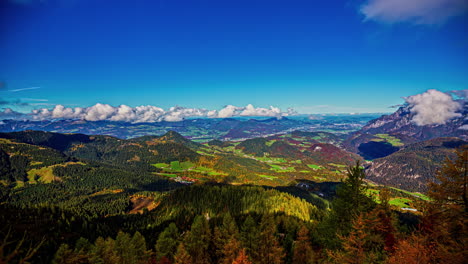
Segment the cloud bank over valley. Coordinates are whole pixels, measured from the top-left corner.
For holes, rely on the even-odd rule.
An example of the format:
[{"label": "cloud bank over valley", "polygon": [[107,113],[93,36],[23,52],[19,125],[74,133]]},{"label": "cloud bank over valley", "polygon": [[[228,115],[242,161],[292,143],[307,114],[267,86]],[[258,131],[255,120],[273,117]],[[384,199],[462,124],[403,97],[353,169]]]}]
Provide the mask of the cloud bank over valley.
[{"label": "cloud bank over valley", "polygon": [[220,110],[210,110],[199,108],[188,108],[176,106],[165,110],[162,108],[150,105],[133,107],[122,105],[116,107],[106,104],[98,103],[89,107],[66,107],[62,105],[57,105],[52,108],[47,108],[35,109],[28,113],[20,113],[7,108],[0,112],[0,119],[8,119],[31,120],[37,121],[44,120],[76,119],[90,121],[116,121],[137,123],[148,122],[159,122],[163,121],[174,122],[181,121],[187,118],[195,117],[218,118],[224,118],[244,116],[262,116],[279,118],[297,114],[294,110],[290,108],[284,113],[279,107],[270,106],[269,108],[255,107],[251,104],[243,107],[228,105]]}]

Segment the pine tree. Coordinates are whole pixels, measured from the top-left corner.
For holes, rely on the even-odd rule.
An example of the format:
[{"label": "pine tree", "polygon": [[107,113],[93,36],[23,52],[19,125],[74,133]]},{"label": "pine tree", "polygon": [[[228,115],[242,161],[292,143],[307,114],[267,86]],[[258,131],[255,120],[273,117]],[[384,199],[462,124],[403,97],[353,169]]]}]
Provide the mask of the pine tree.
[{"label": "pine tree", "polygon": [[364,168],[360,164],[358,160],[355,166],[348,167],[348,171],[347,178],[341,182],[336,191],[336,196],[331,204],[332,210],[324,220],[319,223],[318,229],[319,235],[318,240],[327,248],[335,250],[341,248],[341,241],[338,236],[347,236],[351,230],[353,221],[359,214],[367,212],[373,209],[375,203],[371,198],[366,195],[367,185],[364,180],[365,178]]},{"label": "pine tree", "polygon": [[159,236],[155,246],[157,259],[161,259],[165,255],[168,259],[173,260],[176,249],[179,242],[179,236],[178,229],[175,223],[171,223]]},{"label": "pine tree", "polygon": [[466,146],[456,151],[457,159],[452,162],[448,157],[442,168],[436,176],[438,183],[434,182],[430,183],[429,187],[430,189],[428,193],[433,200],[440,205],[452,210],[458,210],[467,214],[468,212],[468,146]]},{"label": "pine tree", "polygon": [[337,263],[362,264],[360,263],[377,263],[382,260],[383,239],[381,235],[376,232],[379,220],[375,210],[374,212],[361,214],[352,222],[352,230],[348,236],[341,236],[343,251],[337,252],[334,258]]},{"label": "pine tree", "polygon": [[105,264],[120,263],[121,259],[118,253],[115,248],[115,241],[111,238],[103,239],[102,237],[98,237],[98,238],[95,242],[95,246],[91,253],[91,263],[100,263]]},{"label": "pine tree", "polygon": [[304,226],[301,226],[301,227],[298,232],[296,242],[295,240],[293,251],[293,255],[292,264],[306,264],[313,263],[314,259],[314,253],[311,246],[309,238],[309,233],[308,229]]},{"label": "pine tree", "polygon": [[269,215],[264,215],[261,224],[260,243],[258,251],[258,259],[253,259],[255,263],[266,264],[278,264],[282,263],[285,256],[284,250],[283,249],[275,236],[276,230],[276,225],[273,216]]},{"label": "pine tree", "polygon": [[134,246],[131,242],[131,236],[127,233],[120,231],[119,231],[115,240],[115,248],[120,258],[121,263],[124,264],[136,263],[136,257],[134,254]]},{"label": "pine tree", "polygon": [[138,232],[139,231],[135,232],[131,240],[131,261],[133,261],[133,263],[146,263],[148,260],[150,256],[148,251],[147,251],[145,238]]},{"label": "pine tree", "polygon": [[219,261],[218,263],[225,264],[231,264],[236,258],[239,254],[241,250],[242,251],[240,243],[238,239],[234,237],[231,237],[224,246],[222,252],[222,256]]},{"label": "pine tree", "polygon": [[219,227],[215,227],[213,240],[216,248],[216,255],[218,259],[222,262],[230,263],[237,256],[240,249],[239,236],[239,231],[237,225],[235,221],[228,212],[223,217],[223,224]]},{"label": "pine tree", "polygon": [[[412,264],[431,263],[431,255],[434,249],[434,245],[427,244],[427,238],[420,234],[413,234],[408,238],[400,242],[396,248],[395,253],[388,259],[387,264]],[[451,262],[444,262],[447,263],[453,263]]]},{"label": "pine tree", "polygon": [[178,245],[177,250],[174,256],[174,264],[194,264],[193,259],[189,254],[185,247],[184,243],[182,242]]},{"label": "pine tree", "polygon": [[246,254],[254,259],[258,259],[258,254],[260,239],[260,232],[258,228],[254,219],[249,215],[248,215],[242,226],[241,231],[241,241],[243,246],[246,250]]},{"label": "pine tree", "polygon": [[185,239],[185,242],[188,252],[193,259],[193,263],[198,264],[207,264],[211,263],[210,256],[208,251],[211,240],[211,231],[208,222],[206,218],[202,216],[196,216],[192,224],[191,229],[188,233]]},{"label": "pine tree", "polygon": [[74,254],[73,252],[67,244],[61,244],[59,248],[55,254],[52,264],[60,264],[73,263],[69,261],[74,258]]}]

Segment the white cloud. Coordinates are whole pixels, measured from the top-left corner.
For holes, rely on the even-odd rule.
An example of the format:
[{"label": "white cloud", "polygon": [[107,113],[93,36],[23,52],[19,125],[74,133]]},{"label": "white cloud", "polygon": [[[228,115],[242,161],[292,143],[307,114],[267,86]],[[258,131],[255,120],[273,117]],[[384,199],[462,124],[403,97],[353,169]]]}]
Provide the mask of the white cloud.
[{"label": "white cloud", "polygon": [[17,89],[9,90],[11,92],[18,92],[28,90],[32,90],[39,89],[42,87],[29,87],[25,88],[21,88]]},{"label": "white cloud", "polygon": [[0,117],[5,119],[9,118],[18,119],[42,120],[57,119],[77,119],[91,121],[99,121],[103,120],[129,122],[137,123],[146,122],[157,122],[166,121],[170,122],[181,121],[189,117],[197,117],[222,118],[240,116],[270,116],[279,118],[286,116],[297,114],[294,110],[289,108],[287,112],[282,112],[279,108],[271,106],[268,108],[256,108],[250,104],[245,107],[239,107],[228,105],[219,111],[195,108],[188,108],[176,106],[172,107],[167,110],[154,106],[139,106],[133,108],[129,106],[123,105],[116,107],[106,104],[99,103],[93,106],[85,108],[78,107],[72,108],[61,105],[55,105],[52,109],[44,108],[32,110],[30,113],[24,114],[16,112],[16,115],[12,115],[11,109],[0,112]]},{"label": "white cloud", "polygon": [[2,111],[0,111],[0,120],[5,119],[19,119],[24,117],[25,115],[21,113],[15,111],[10,108],[6,108]]},{"label": "white cloud", "polygon": [[452,96],[442,92],[432,89],[420,94],[416,95],[405,98],[405,101],[410,105],[410,110],[414,115],[411,121],[420,126],[427,125],[445,124],[449,120],[453,118],[462,116],[456,111],[461,110],[462,106],[458,101],[453,100]]},{"label": "white cloud", "polygon": [[231,105],[227,105],[227,106],[220,110],[217,116],[217,117],[222,118],[226,118],[231,117],[237,115],[242,108]]},{"label": "white cloud", "polygon": [[361,6],[360,11],[366,18],[366,20],[373,20],[386,23],[390,23],[407,22],[422,25],[432,25],[441,24],[452,17],[458,16],[464,13],[468,10],[468,1],[464,0],[368,0],[365,4]]}]

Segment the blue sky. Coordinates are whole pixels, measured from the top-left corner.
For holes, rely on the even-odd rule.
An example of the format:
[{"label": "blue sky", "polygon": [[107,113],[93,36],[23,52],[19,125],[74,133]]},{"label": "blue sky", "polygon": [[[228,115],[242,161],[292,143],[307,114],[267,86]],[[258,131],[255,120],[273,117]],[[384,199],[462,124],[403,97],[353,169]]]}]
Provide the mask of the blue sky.
[{"label": "blue sky", "polygon": [[[406,6],[402,0],[345,1],[259,1],[255,0],[223,1],[139,0],[135,1],[71,0],[40,1],[26,0],[11,0],[0,3],[0,79],[5,85],[0,91],[0,108],[8,107],[18,111],[29,111],[34,108],[51,108],[57,104],[72,107],[85,107],[100,103],[116,106],[123,104],[131,106],[152,105],[164,108],[179,106],[195,108],[220,109],[226,105],[266,107],[275,106],[284,110],[291,107],[302,113],[353,112],[392,112],[389,106],[402,103],[402,97],[421,93],[429,89],[444,91],[468,89],[468,45],[466,5],[464,0],[448,0],[460,4],[458,9],[441,9],[445,0],[415,1],[416,6]],[[426,8],[424,2],[435,2],[434,6]],[[394,6],[380,6],[391,2]]]}]

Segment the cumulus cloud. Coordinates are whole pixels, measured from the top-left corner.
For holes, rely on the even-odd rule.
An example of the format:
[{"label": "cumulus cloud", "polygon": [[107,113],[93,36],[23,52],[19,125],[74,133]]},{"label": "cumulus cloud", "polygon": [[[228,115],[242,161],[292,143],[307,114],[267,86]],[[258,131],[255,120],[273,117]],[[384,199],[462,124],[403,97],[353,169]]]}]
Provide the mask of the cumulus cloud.
[{"label": "cumulus cloud", "polygon": [[25,114],[21,113],[15,111],[10,108],[6,108],[2,111],[0,111],[0,119],[20,119],[25,117]]},{"label": "cumulus cloud", "polygon": [[468,10],[468,1],[464,0],[368,0],[360,7],[360,12],[365,16],[366,20],[372,20],[385,23],[390,23],[407,22],[422,25],[434,25],[441,24],[450,18],[461,15]]},{"label": "cumulus cloud", "polygon": [[85,108],[77,107],[73,108],[60,105],[55,105],[52,109],[46,108],[36,109],[27,114],[13,115],[10,112],[2,114],[0,111],[0,118],[6,119],[11,116],[11,118],[16,119],[20,118],[34,120],[69,119],[75,119],[91,121],[101,121],[103,120],[139,123],[144,122],[158,122],[165,121],[172,122],[181,121],[189,117],[225,118],[239,116],[268,116],[280,118],[283,116],[289,116],[297,113],[292,109],[288,109],[287,112],[282,112],[279,108],[271,106],[268,108],[257,108],[250,104],[244,107],[240,107],[229,105],[218,111],[196,108],[188,108],[176,106],[172,107],[167,110],[151,105],[134,107],[123,105],[116,107],[106,104],[99,103],[93,106]]},{"label": "cumulus cloud", "polygon": [[453,90],[448,92],[453,95],[460,100],[464,101],[468,101],[468,89],[464,89],[466,90]]},{"label": "cumulus cloud", "polygon": [[423,93],[405,98],[405,101],[409,104],[410,110],[414,115],[411,121],[420,126],[427,125],[437,125],[444,124],[450,119],[461,116],[461,114],[456,112],[461,109],[462,105],[456,101],[448,94],[432,89]]}]

